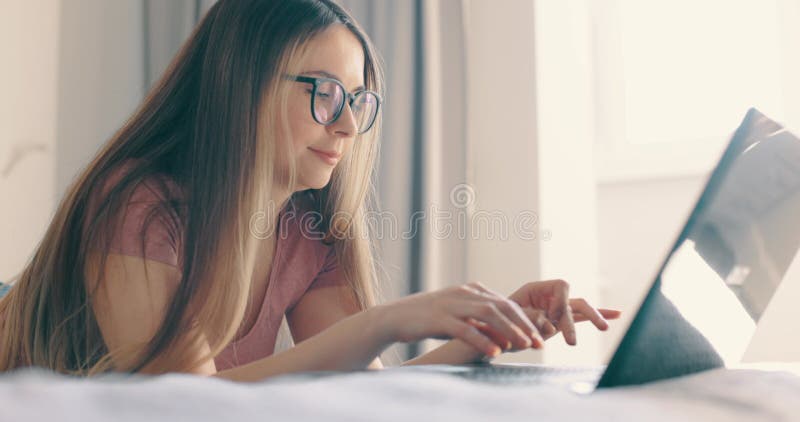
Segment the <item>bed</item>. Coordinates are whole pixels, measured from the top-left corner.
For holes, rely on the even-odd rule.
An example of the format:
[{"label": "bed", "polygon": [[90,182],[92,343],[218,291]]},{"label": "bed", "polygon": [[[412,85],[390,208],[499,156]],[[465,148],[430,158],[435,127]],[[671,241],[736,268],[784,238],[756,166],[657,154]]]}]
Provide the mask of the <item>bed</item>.
[{"label": "bed", "polygon": [[418,420],[501,421],[583,420],[600,421],[672,421],[677,420],[730,421],[800,421],[800,364],[719,369],[641,386],[601,390],[589,395],[580,395],[558,386],[502,386],[482,383],[444,374],[393,369],[342,374],[320,377],[301,374],[287,375],[252,384],[180,374],[151,377],[138,376],[125,379],[115,376],[91,379],[73,378],[28,368],[0,376],[0,421],[126,421],[315,420],[338,421],[414,421]]}]

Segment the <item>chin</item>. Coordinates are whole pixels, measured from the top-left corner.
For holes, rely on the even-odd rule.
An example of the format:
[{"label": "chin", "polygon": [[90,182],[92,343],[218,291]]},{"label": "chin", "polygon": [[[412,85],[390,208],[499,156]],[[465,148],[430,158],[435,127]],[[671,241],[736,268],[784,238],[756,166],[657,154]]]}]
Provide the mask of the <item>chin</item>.
[{"label": "chin", "polygon": [[311,189],[321,189],[328,185],[331,177],[330,173],[323,175],[321,174],[317,176],[313,177],[307,177],[303,178],[300,182],[301,185]]}]

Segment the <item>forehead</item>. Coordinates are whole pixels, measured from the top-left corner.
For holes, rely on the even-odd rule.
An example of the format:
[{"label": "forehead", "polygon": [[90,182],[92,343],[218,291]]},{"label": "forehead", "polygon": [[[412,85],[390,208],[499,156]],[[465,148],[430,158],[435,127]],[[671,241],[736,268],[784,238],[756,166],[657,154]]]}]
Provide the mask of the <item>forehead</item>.
[{"label": "forehead", "polygon": [[308,54],[300,73],[308,74],[315,72],[325,72],[330,75],[334,75],[344,84],[346,89],[351,91],[364,85],[364,56],[361,44],[354,34],[348,29],[342,25],[334,25],[310,40],[307,45]]}]

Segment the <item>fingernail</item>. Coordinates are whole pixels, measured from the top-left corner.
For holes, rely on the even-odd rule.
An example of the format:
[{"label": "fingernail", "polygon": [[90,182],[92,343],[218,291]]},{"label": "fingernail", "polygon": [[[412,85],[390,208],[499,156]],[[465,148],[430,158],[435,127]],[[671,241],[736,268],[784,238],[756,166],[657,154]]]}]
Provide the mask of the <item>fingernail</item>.
[{"label": "fingernail", "polygon": [[501,351],[499,347],[498,346],[494,346],[491,350],[489,354],[490,357],[495,357],[501,353]]}]

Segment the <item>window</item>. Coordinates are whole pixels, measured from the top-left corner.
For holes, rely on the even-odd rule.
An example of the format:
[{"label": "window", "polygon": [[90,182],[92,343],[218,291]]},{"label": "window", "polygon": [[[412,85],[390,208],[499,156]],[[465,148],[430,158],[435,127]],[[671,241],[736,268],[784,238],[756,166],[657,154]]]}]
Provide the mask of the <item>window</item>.
[{"label": "window", "polygon": [[789,80],[795,61],[791,54],[799,46],[791,26],[787,24],[788,16],[797,16],[796,5],[787,0],[705,0],[700,2],[688,0],[661,1],[609,0],[602,2],[588,2],[590,10],[595,116],[596,165],[598,181],[605,182],[646,178],[697,175],[711,170],[730,135],[749,107],[755,107],[775,119],[790,124],[798,120],[791,101],[794,92]]}]

